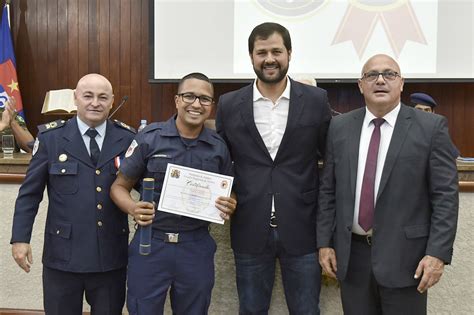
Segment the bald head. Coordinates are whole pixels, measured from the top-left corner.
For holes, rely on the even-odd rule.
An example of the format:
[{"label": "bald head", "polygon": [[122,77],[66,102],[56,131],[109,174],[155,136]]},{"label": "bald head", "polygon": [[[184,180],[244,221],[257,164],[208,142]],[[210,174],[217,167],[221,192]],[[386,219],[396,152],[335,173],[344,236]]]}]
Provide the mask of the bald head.
[{"label": "bald head", "polygon": [[85,123],[90,127],[95,127],[103,123],[107,118],[114,101],[112,86],[110,82],[103,76],[99,74],[93,73],[91,74],[87,74],[78,81],[74,95],[75,101],[77,108],[77,115],[81,121]]},{"label": "bald head", "polygon": [[112,95],[113,95],[113,91],[112,86],[109,80],[103,76],[99,74],[95,73],[91,73],[82,77],[78,82],[75,90],[84,88],[85,86],[94,85],[103,85],[105,89],[109,90]]},{"label": "bald head", "polygon": [[401,74],[400,68],[397,62],[391,57],[387,55],[383,54],[378,54],[369,58],[364,65],[362,69],[361,75],[362,75],[367,72],[370,67],[372,64],[376,64],[382,62],[387,63],[385,64],[390,64],[393,69],[394,70],[400,74]]}]

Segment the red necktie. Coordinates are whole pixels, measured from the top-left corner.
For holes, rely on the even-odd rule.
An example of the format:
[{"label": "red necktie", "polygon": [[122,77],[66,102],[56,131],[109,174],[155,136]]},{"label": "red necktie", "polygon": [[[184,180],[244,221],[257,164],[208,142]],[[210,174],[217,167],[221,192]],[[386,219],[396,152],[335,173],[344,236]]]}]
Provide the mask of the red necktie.
[{"label": "red necktie", "polygon": [[381,133],[380,132],[380,126],[386,121],[382,118],[378,118],[371,120],[374,124],[374,129],[370,140],[364,174],[361,190],[358,223],[366,232],[372,229],[374,213],[374,192],[377,164],[377,160],[380,142]]}]

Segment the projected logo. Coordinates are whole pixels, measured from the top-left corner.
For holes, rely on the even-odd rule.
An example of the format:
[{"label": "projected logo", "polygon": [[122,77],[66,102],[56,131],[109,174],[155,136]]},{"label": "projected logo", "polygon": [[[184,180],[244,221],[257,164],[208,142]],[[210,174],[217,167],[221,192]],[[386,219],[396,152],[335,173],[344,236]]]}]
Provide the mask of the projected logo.
[{"label": "projected logo", "polygon": [[395,56],[398,57],[403,49],[405,43],[409,40],[426,45],[427,41],[419,24],[415,13],[411,5],[410,0],[350,0],[348,7],[334,38],[332,44],[334,45],[351,40],[360,59],[361,58],[373,33],[377,23],[379,20],[383,27],[388,40]]},{"label": "projected logo", "polygon": [[0,108],[4,108],[8,99],[8,95],[4,89],[2,85],[0,85]]},{"label": "projected logo", "polygon": [[255,2],[261,6],[265,10],[273,14],[285,17],[298,17],[310,14],[314,12],[318,9],[329,0],[255,0]]}]

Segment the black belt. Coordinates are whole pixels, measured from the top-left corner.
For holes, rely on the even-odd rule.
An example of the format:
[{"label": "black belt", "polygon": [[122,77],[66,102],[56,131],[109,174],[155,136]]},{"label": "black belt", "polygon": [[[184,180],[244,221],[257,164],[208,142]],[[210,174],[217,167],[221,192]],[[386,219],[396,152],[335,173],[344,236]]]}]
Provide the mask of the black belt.
[{"label": "black belt", "polygon": [[201,239],[209,234],[208,228],[202,228],[190,231],[172,232],[167,232],[159,230],[153,229],[153,238],[162,240],[167,243],[177,243],[193,241]]},{"label": "black belt", "polygon": [[353,233],[352,234],[352,240],[358,241],[359,242],[364,243],[370,246],[372,245],[372,235],[361,235]]}]

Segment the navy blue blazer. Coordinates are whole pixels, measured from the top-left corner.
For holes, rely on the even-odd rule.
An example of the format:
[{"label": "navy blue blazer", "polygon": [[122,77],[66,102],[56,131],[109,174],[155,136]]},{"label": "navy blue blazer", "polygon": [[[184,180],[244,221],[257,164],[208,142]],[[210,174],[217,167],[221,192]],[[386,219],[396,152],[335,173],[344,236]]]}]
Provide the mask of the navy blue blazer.
[{"label": "navy blue blazer", "polygon": [[128,228],[127,215],[118,209],[109,197],[110,187],[116,177],[120,157],[124,155],[134,136],[134,132],[122,123],[107,121],[106,133],[98,163],[96,168],[92,163],[74,117],[67,122],[59,121],[44,125],[38,134],[37,149],[30,163],[27,173],[16,200],[11,243],[20,242],[29,243],[34,221],[46,185],[49,201],[44,240],[43,264],[50,268],[71,272],[103,272],[121,268],[127,265],[127,256]]},{"label": "navy blue blazer", "polygon": [[237,195],[238,205],[231,222],[231,240],[234,251],[241,253],[260,253],[268,240],[272,198],[274,198],[279,235],[283,246],[289,254],[300,255],[316,251],[316,216],[319,182],[317,161],[323,155],[327,130],[331,116],[326,91],[318,88],[296,82],[291,80],[290,102],[286,129],[274,161],[272,159],[255,125],[253,110],[253,84],[221,96],[217,107],[216,127],[217,131],[227,143],[233,160],[235,177],[233,189]]}]

